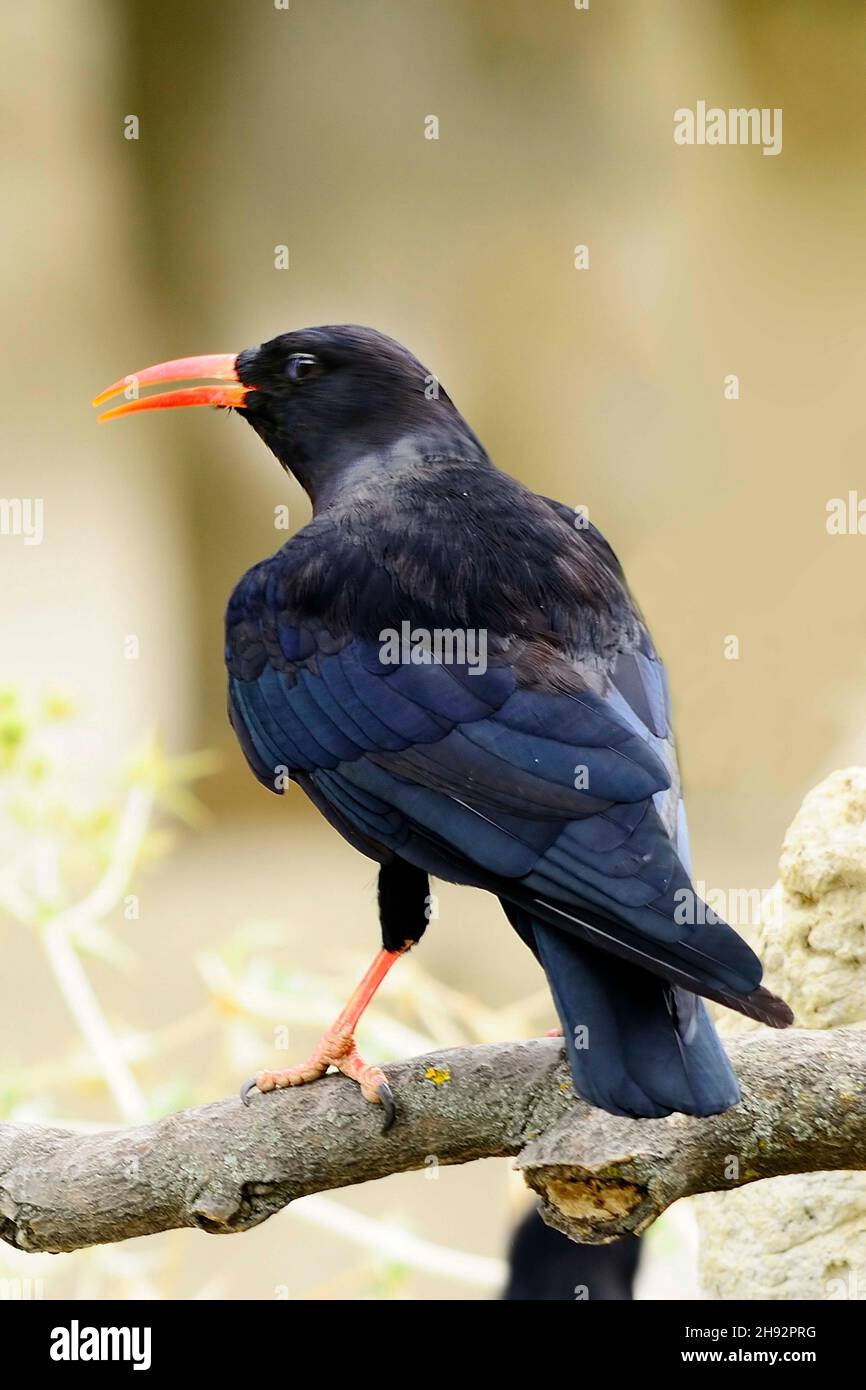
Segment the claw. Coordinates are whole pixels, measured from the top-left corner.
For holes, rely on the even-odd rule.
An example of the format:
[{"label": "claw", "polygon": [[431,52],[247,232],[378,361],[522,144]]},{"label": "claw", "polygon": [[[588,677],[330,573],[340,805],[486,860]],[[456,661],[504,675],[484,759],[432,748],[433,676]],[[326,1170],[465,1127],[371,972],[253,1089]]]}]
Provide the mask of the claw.
[{"label": "claw", "polygon": [[257,1089],[257,1078],[253,1076],[243,1084],[240,1090],[240,1097],[244,1106],[249,1107],[250,1103],[249,1097],[251,1092]]},{"label": "claw", "polygon": [[397,1115],[397,1109],[393,1094],[387,1082],[383,1082],[376,1088],[379,1100],[385,1112],[382,1128],[382,1133],[387,1133],[396,1121]]}]

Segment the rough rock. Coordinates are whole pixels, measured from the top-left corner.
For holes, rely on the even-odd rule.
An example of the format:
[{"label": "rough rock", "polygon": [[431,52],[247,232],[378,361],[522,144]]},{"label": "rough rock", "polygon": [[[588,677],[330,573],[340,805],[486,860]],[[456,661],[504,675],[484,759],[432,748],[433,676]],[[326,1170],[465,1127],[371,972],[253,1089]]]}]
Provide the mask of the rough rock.
[{"label": "rough rock", "polygon": [[[791,1003],[798,1026],[821,1029],[866,1023],[866,768],[855,767],[835,772],[807,794],[785,837],[779,865],[779,880],[762,901],[760,925],[750,931],[741,927],[765,962],[765,983]],[[724,1194],[693,1199],[700,1231],[700,1279],[706,1296],[719,1299],[866,1299],[866,1174],[818,1173],[767,1180]],[[722,1027],[728,1033],[758,1026],[727,1013]]]}]

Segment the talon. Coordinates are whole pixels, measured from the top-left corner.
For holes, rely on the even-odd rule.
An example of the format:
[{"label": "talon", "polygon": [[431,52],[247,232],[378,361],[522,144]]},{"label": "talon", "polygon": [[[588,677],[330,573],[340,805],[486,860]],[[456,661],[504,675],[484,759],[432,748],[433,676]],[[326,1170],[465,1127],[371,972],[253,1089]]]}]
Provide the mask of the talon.
[{"label": "talon", "polygon": [[265,1094],[277,1088],[301,1086],[323,1077],[332,1066],[348,1078],[358,1083],[365,1101],[382,1104],[384,1112],[383,1133],[391,1128],[398,1116],[393,1094],[380,1068],[367,1064],[358,1052],[354,1038],[355,1026],[380,983],[400,953],[383,949],[376,958],[333,1026],[324,1033],[310,1056],[300,1065],[277,1071],[262,1071],[245,1083],[240,1092],[242,1102],[247,1106],[253,1089]]},{"label": "talon", "polygon": [[379,1100],[385,1112],[382,1128],[382,1133],[387,1133],[396,1121],[397,1115],[397,1109],[392,1090],[386,1081],[377,1086],[377,1093]]}]

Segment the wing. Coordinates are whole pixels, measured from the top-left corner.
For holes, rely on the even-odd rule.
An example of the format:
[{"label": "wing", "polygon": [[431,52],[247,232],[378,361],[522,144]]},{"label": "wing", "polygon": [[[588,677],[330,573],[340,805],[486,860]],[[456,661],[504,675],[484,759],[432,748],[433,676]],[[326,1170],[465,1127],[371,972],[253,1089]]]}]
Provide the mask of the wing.
[{"label": "wing", "polygon": [[[556,834],[564,822],[593,816],[619,804],[641,803],[669,785],[664,762],[644,738],[571,671],[567,674],[574,691],[560,694],[522,689],[516,669],[526,644],[505,645],[489,668],[439,660],[430,652],[415,660],[390,662],[376,642],[334,636],[323,627],[299,621],[280,609],[279,580],[266,562],[248,574],[233,595],[226,622],[230,718],[254,773],[271,790],[281,790],[286,775],[311,784],[325,796],[369,779],[410,807],[413,790],[440,805],[463,806],[469,815],[537,824],[542,839]],[[370,819],[363,829],[383,829]]]},{"label": "wing", "polygon": [[[637,640],[618,652],[610,672],[607,699],[620,718],[653,748],[666,768],[670,786],[655,797],[656,807],[686,871],[691,874],[691,859],[686,817],[673,730],[669,685],[665,668],[656,651],[647,625],[631,599],[638,628]],[[625,580],[621,565],[606,539],[592,524],[585,524],[586,541],[604,561],[625,588]],[[575,523],[575,512],[554,499],[544,498],[552,510],[571,525]]]},{"label": "wing", "polygon": [[665,674],[606,542],[591,530],[580,542],[593,547],[617,586],[613,609],[628,610],[619,637],[600,653],[569,647],[566,611],[552,619],[544,636],[489,638],[488,664],[460,664],[414,648],[393,663],[379,643],[297,610],[296,590],[286,576],[285,551],[253,568],[233,594],[226,619],[230,718],[256,777],[277,792],[291,776],[353,845],[383,863],[395,855],[439,877],[487,888],[539,918],[688,989],[750,1012],[766,1006],[748,1001],[760,982],[760,960],[725,923],[702,918],[690,882]]},{"label": "wing", "polygon": [[233,595],[226,621],[230,716],[251,766],[264,785],[279,791],[286,776],[295,779],[351,844],[383,863],[395,854],[440,877],[491,889],[569,931],[687,987],[728,1003],[755,990],[761,978],[758,959],[725,923],[693,926],[697,914],[677,910],[694,901],[689,876],[675,849],[676,813],[670,814],[679,797],[664,674],[643,628],[638,645],[616,654],[607,671],[576,669],[547,647],[528,652],[525,643],[500,642],[487,669],[436,660],[434,655],[390,663],[377,643],[341,635],[291,614],[281,588],[279,556],[250,571]]}]

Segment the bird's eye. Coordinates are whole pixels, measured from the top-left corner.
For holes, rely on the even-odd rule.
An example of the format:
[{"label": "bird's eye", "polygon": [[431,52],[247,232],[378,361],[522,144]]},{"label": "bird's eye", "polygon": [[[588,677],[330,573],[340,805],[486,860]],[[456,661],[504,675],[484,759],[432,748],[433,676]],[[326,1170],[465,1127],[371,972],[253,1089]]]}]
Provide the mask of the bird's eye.
[{"label": "bird's eye", "polygon": [[318,358],[309,354],[297,353],[289,357],[286,367],[286,374],[292,382],[299,382],[317,374],[321,369],[321,364]]}]

